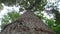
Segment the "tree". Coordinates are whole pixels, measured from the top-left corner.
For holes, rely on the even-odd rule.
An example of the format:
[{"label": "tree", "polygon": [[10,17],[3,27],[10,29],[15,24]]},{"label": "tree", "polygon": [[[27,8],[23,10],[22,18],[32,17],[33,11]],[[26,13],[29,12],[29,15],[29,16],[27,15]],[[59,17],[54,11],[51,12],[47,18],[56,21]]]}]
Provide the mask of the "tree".
[{"label": "tree", "polygon": [[[3,3],[8,6],[14,6],[12,5],[19,6],[20,6],[20,11],[27,10],[39,11],[40,12],[43,10],[45,5],[46,5],[47,1],[45,0],[8,0],[4,1],[6,0],[1,0],[0,3]],[[23,10],[23,8],[24,8],[24,9]]]},{"label": "tree", "polygon": [[[25,10],[31,10],[32,9],[33,11],[42,10],[43,8],[46,5],[46,0],[0,0],[0,3],[4,3],[5,5],[7,5],[7,6],[13,6],[13,5],[16,5],[16,6],[18,5],[21,6],[20,11],[21,11],[22,8],[24,10],[25,9]],[[41,7],[39,8],[39,7]],[[24,8],[24,9],[23,8]]]},{"label": "tree", "polygon": [[[37,18],[33,12],[31,12],[31,10],[28,10],[28,12],[26,12],[20,18],[13,22],[13,23],[11,23],[9,25],[5,26],[5,28],[2,30],[1,34],[55,34],[55,32],[52,31],[52,30],[50,30],[46,24],[44,24],[39,18]],[[27,14],[28,14],[28,15]],[[27,16],[26,15],[27,15]],[[43,26],[43,27],[42,26]]]}]

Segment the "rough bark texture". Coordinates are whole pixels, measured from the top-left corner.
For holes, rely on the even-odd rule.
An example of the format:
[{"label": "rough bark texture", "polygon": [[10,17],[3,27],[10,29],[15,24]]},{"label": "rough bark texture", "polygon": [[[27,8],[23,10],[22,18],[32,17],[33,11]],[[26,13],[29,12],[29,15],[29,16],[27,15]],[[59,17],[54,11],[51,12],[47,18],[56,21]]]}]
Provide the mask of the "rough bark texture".
[{"label": "rough bark texture", "polygon": [[36,15],[32,13],[34,12],[28,11],[26,12],[18,19],[12,23],[7,25],[8,26],[5,26],[3,30],[2,29],[1,34],[56,34],[54,32],[49,29],[47,25],[42,22],[39,18],[35,16]]}]

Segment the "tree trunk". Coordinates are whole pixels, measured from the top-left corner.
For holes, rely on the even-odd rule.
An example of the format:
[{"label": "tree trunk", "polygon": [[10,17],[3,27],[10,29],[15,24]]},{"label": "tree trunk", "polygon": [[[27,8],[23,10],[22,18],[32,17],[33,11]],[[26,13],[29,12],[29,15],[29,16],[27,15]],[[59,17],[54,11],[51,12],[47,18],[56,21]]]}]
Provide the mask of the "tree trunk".
[{"label": "tree trunk", "polygon": [[29,10],[25,12],[22,16],[12,23],[11,23],[4,27],[4,28],[1,32],[1,34],[55,34],[55,32],[54,32],[48,28],[49,27],[45,24],[37,17],[35,15],[32,11]]}]

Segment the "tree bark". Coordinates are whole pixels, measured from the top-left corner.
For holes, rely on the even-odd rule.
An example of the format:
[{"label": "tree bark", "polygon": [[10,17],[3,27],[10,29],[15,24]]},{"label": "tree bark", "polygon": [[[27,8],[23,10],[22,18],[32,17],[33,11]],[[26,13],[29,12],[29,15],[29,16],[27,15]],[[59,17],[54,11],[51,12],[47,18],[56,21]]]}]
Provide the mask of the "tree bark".
[{"label": "tree bark", "polygon": [[1,32],[1,34],[55,34],[55,32],[53,32],[53,31],[49,29],[47,25],[43,23],[43,21],[37,17],[35,15],[32,11],[29,10],[25,12],[22,16],[12,23],[11,23],[4,27],[4,28]]}]

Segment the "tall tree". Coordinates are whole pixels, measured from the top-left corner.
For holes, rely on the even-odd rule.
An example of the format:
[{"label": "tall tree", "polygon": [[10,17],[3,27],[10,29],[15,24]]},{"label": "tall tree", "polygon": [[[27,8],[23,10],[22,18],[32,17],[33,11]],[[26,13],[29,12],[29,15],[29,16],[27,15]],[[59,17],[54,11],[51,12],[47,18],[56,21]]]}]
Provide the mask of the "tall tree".
[{"label": "tall tree", "polygon": [[20,10],[24,8],[26,10],[38,11],[42,11],[43,10],[45,5],[46,5],[46,0],[8,0],[4,1],[6,0],[2,0],[0,1],[6,5],[10,5],[9,6],[13,5],[17,5],[21,6]]},{"label": "tall tree", "polygon": [[8,24],[10,25],[5,26],[1,33],[2,34],[55,34],[55,32],[54,32],[48,28],[49,27],[45,24],[37,17],[36,16],[31,10],[29,10],[25,12],[22,16],[12,23]]}]

